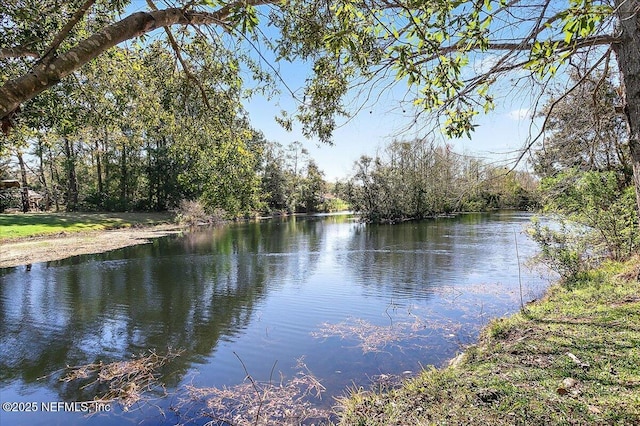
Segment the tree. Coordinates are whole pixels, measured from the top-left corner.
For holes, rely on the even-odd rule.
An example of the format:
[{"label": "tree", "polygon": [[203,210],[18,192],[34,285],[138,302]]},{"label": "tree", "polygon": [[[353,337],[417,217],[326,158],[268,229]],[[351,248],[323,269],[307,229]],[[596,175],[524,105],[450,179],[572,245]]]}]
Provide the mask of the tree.
[{"label": "tree", "polygon": [[[259,24],[259,10],[265,10],[264,18],[280,31],[280,37],[268,43],[278,58],[286,60],[306,60],[312,62],[313,74],[307,81],[304,99],[296,115],[306,133],[318,135],[321,140],[330,140],[336,116],[346,112],[341,101],[347,94],[350,83],[360,83],[365,79],[374,81],[391,74],[410,85],[410,100],[420,111],[441,113],[445,132],[452,137],[468,134],[474,129],[474,118],[480,110],[489,111],[495,106],[495,96],[490,89],[496,80],[514,70],[524,70],[544,83],[553,78],[568,65],[582,63],[587,74],[608,66],[615,55],[622,91],[622,109],[626,118],[637,202],[640,206],[640,22],[638,15],[640,0],[570,0],[566,3],[547,0],[534,3],[523,0],[472,1],[450,0],[434,2],[407,0],[340,0],[329,2],[298,0],[187,1],[180,7],[136,13],[115,22],[115,11],[123,9],[124,3],[87,0],[82,3],[74,2],[34,29],[17,22],[23,2],[11,2],[7,8],[9,34],[2,42],[2,57],[30,59],[28,70],[19,67],[4,77],[0,93],[0,117],[6,130],[21,105],[122,41],[133,39],[159,28],[186,27],[186,34],[197,34],[201,26],[222,28],[238,44],[257,37],[255,30]],[[89,22],[93,32],[88,38],[76,37],[74,30],[79,22]],[[36,23],[35,7],[26,16]],[[283,124],[290,125],[289,117],[280,117]],[[43,41],[34,44],[38,30]]]},{"label": "tree", "polygon": [[571,222],[570,226],[561,225],[559,230],[534,221],[530,234],[539,244],[542,250],[541,258],[564,275],[572,275],[603,258],[625,260],[637,252],[640,235],[637,231],[638,221],[627,143],[626,127],[623,115],[614,108],[619,102],[619,87],[605,75],[595,80],[574,75],[573,79],[580,82],[574,91],[563,98],[549,101],[544,110],[553,110],[547,117],[549,131],[541,150],[535,153],[532,161],[537,172],[542,178],[540,192],[545,212],[555,214]]},{"label": "tree", "polygon": [[314,160],[310,159],[307,164],[306,171],[306,175],[303,186],[303,196],[302,196],[305,207],[305,213],[313,213],[318,211],[318,207],[322,202],[324,193],[326,189],[326,185],[323,178],[323,173],[316,164]]},{"label": "tree", "polygon": [[264,195],[267,206],[270,210],[282,212],[288,210],[291,195],[288,190],[288,177],[285,154],[281,144],[273,142],[269,142],[265,146],[263,158],[263,170],[261,182],[261,191]]},{"label": "tree", "polygon": [[[6,156],[20,146],[25,154],[26,167],[39,160],[38,181],[63,195],[60,199],[67,210],[163,210],[177,206],[182,199],[197,200],[211,210],[224,209],[231,217],[261,210],[258,172],[263,142],[260,135],[250,127],[241,106],[240,69],[227,67],[231,53],[219,47],[213,52],[213,46],[198,39],[185,47],[190,56],[182,60],[189,68],[190,77],[180,72],[173,52],[159,41],[144,46],[116,47],[88,64],[69,78],[32,100],[25,106],[18,124],[9,135],[12,150],[0,156]],[[208,108],[206,98],[215,100]],[[35,189],[35,179],[31,178],[31,188]]]},{"label": "tree", "polygon": [[429,139],[417,139],[408,141],[393,141],[374,159],[364,156],[354,164],[354,174],[349,183],[348,199],[354,210],[361,213],[364,220],[370,222],[387,222],[392,223],[463,211],[478,211],[497,208],[510,208],[527,209],[536,203],[532,193],[536,185],[527,172],[513,171],[486,164],[476,158],[455,153],[449,145],[439,146]]},{"label": "tree", "polygon": [[[615,55],[623,95],[621,108],[625,114],[638,203],[640,206],[640,53],[640,26],[638,18],[640,2],[636,0],[571,0],[566,3],[547,0],[535,3],[518,0],[467,2],[459,1],[424,2],[392,1],[339,1],[332,6],[341,25],[328,42],[341,61],[353,63],[375,75],[391,72],[410,85],[408,99],[422,111],[439,112],[445,132],[452,137],[471,133],[474,127],[474,118],[479,111],[489,111],[495,106],[495,95],[490,91],[493,82],[515,70],[525,71],[545,86],[551,79],[561,75],[570,66],[582,67],[585,76],[613,67],[612,59]],[[564,93],[572,92],[570,86]]]},{"label": "tree", "polygon": [[351,196],[349,201],[353,204],[355,210],[361,212],[366,221],[375,222],[397,222],[412,219],[420,219],[430,216],[459,210],[462,191],[460,184],[460,158],[447,147],[438,147],[431,141],[424,139],[417,139],[410,141],[395,141],[390,144],[374,160],[363,156],[355,165],[355,172],[352,182],[352,187],[357,189]]},{"label": "tree", "polygon": [[623,113],[617,110],[615,106],[620,105],[620,87],[613,82],[610,76],[583,77],[576,73],[572,75],[572,82],[579,83],[572,92],[556,99],[552,99],[543,107],[542,112],[547,122],[544,141],[534,154],[532,161],[536,173],[542,178],[551,177],[562,171],[573,168],[583,171],[615,171],[626,186],[632,183],[632,177],[627,142],[627,127]]},{"label": "tree", "polygon": [[[18,109],[21,104],[54,85],[83,65],[124,41],[140,37],[147,33],[156,29],[176,25],[213,25],[224,26],[242,20],[245,29],[254,12],[253,8],[257,5],[272,3],[272,0],[256,0],[232,2],[219,8],[213,13],[194,9],[194,2],[187,2],[185,7],[134,13],[97,31],[89,37],[79,41],[62,53],[59,45],[72,37],[72,31],[78,22],[83,19],[92,6],[99,8],[102,13],[115,12],[123,9],[124,3],[119,1],[101,4],[94,0],[87,0],[69,17],[57,25],[64,24],[57,32],[45,34],[51,41],[44,51],[38,52],[23,46],[3,47],[1,53],[3,58],[20,57],[35,57],[39,59],[27,73],[6,81],[0,91],[0,114],[6,126],[6,119]],[[19,2],[7,13],[10,28],[14,29],[20,24],[18,12],[30,12],[30,18],[36,21],[41,14],[41,10],[33,7],[22,8]],[[15,38],[23,40],[28,45],[34,42],[32,37],[24,36],[18,30]]]}]

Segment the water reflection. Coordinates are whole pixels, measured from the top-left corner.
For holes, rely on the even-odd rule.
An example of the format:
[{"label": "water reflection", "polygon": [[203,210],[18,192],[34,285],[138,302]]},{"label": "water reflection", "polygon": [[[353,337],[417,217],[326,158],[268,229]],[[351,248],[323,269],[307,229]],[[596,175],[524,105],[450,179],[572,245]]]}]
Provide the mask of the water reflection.
[{"label": "water reflection", "polygon": [[[122,360],[152,348],[163,352],[169,347],[185,349],[185,354],[173,361],[163,380],[173,388],[198,371],[197,381],[210,386],[242,381],[244,374],[232,352],[239,353],[257,377],[267,378],[275,360],[284,370],[302,355],[308,355],[307,365],[336,392],[353,380],[393,369],[400,371],[423,364],[436,363],[452,355],[457,345],[443,336],[429,335],[433,350],[387,352],[383,355],[363,356],[356,344],[333,339],[319,341],[309,335],[324,322],[338,322],[355,317],[385,325],[390,309],[437,320],[448,318],[478,323],[477,318],[464,318],[470,310],[487,312],[491,302],[500,315],[518,306],[507,296],[517,284],[517,263],[514,259],[514,230],[518,231],[529,216],[516,213],[488,215],[465,215],[458,218],[387,226],[362,225],[350,217],[294,218],[213,228],[97,255],[80,256],[65,260],[33,265],[28,271],[23,268],[0,269],[0,383],[4,389],[43,389],[58,394],[62,400],[76,401],[94,398],[77,386],[63,386],[54,373],[48,381],[36,380],[71,365]],[[503,282],[493,294],[479,294],[477,284]],[[533,245],[520,236],[519,244],[522,256],[533,251]]]}]

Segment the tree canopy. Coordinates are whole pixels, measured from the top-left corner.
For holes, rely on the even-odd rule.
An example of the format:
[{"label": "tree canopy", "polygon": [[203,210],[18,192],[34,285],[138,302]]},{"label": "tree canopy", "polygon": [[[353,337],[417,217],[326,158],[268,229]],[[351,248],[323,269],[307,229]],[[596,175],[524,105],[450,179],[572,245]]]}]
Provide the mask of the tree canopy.
[{"label": "tree canopy", "polygon": [[[123,41],[138,38],[159,28],[186,27],[193,38],[202,33],[201,27],[219,28],[223,31],[207,33],[211,44],[229,36],[237,43],[259,38],[259,22],[278,28],[280,37],[267,44],[281,60],[312,60],[314,75],[309,80],[300,118],[310,130],[326,139],[332,131],[330,117],[342,111],[339,101],[353,79],[365,77],[371,79],[390,74],[407,82],[413,89],[411,102],[427,111],[439,110],[447,115],[445,129],[451,136],[466,133],[472,129],[472,118],[480,110],[490,110],[495,103],[489,87],[498,75],[522,68],[542,78],[554,76],[560,66],[575,60],[577,54],[588,53],[591,65],[600,64],[625,43],[621,24],[625,13],[635,16],[624,1],[619,6],[605,1],[582,0],[529,2],[517,0],[470,2],[455,0],[433,2],[380,0],[313,2],[298,0],[278,2],[271,0],[233,1],[184,1],[181,7],[159,9],[149,0],[150,10],[118,19],[127,1],[90,1],[68,3],[41,24],[38,20],[42,6],[55,1],[33,3],[15,2],[4,13],[6,31],[1,46],[4,60],[19,57],[31,60],[15,74],[7,73],[0,91],[0,114],[4,120],[22,103],[53,85],[86,63]],[[89,28],[83,39],[76,28],[85,22]],[[318,121],[304,111],[323,117],[326,122]],[[178,49],[183,48],[174,39],[172,45]]]}]

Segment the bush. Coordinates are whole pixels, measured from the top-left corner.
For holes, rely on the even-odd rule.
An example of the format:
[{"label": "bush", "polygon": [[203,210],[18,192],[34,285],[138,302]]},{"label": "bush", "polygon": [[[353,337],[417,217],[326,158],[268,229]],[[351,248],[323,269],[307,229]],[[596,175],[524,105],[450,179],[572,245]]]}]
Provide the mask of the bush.
[{"label": "bush", "polygon": [[564,279],[571,279],[579,273],[589,269],[602,259],[602,255],[590,250],[591,244],[589,244],[590,236],[589,230],[576,224],[571,225],[564,219],[557,216],[551,225],[543,225],[538,217],[534,217],[531,222],[531,226],[527,231],[530,237],[539,245],[541,250],[534,260],[538,261],[557,273]]},{"label": "bush", "polygon": [[556,226],[542,226],[538,220],[533,221],[529,234],[541,247],[540,259],[565,278],[573,276],[583,270],[590,268],[605,258],[621,261],[626,260],[635,253],[640,244],[640,238],[634,188],[621,185],[615,172],[583,172],[571,169],[553,177],[543,179],[542,190],[545,197],[545,211],[558,215],[563,218],[556,221]]},{"label": "bush", "polygon": [[324,201],[321,205],[319,211],[326,213],[338,212],[343,211],[349,210],[350,206],[347,202],[339,198],[335,198],[333,199],[329,199]]},{"label": "bush", "polygon": [[600,249],[606,250],[609,256],[615,260],[625,260],[635,253],[639,245],[640,240],[634,187],[621,187],[617,175],[613,172],[579,172],[574,169],[543,181],[543,190],[547,194],[546,210],[563,215],[570,221],[586,226],[593,231],[593,242]]},{"label": "bush", "polygon": [[1,213],[8,209],[13,208],[19,209],[21,206],[19,194],[19,191],[15,190],[6,190],[4,191],[0,191],[0,213]]},{"label": "bush", "polygon": [[218,224],[226,221],[228,217],[228,214],[224,209],[215,208],[212,213],[207,213],[207,212],[203,204],[197,200],[182,200],[179,204],[175,219],[179,224],[191,226],[206,224]]}]

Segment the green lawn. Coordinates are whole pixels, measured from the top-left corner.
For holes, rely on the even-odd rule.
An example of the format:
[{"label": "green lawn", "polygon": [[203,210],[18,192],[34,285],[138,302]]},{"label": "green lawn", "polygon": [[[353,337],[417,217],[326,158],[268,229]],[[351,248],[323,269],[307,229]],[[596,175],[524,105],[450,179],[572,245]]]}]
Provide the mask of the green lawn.
[{"label": "green lawn", "polygon": [[0,240],[14,239],[53,234],[68,233],[95,230],[111,229],[135,226],[146,226],[172,222],[174,214],[164,212],[162,213],[39,213],[17,214],[0,214]]},{"label": "green lawn", "polygon": [[[637,279],[638,263],[625,265],[611,264],[602,269],[585,274],[573,283],[553,286],[544,300],[530,305],[527,312],[492,322],[485,331],[479,344],[467,349],[459,365],[441,370],[430,369],[396,389],[369,391],[358,388],[342,401],[341,425],[541,425],[640,425],[640,284]],[[626,269],[628,279],[616,275]]]}]

